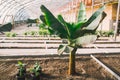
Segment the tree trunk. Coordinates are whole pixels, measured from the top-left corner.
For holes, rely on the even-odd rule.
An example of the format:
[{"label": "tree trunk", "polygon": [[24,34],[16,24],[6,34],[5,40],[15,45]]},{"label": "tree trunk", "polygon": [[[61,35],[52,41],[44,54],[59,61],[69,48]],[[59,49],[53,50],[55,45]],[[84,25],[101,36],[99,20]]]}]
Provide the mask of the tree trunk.
[{"label": "tree trunk", "polygon": [[77,49],[78,48],[74,48],[72,52],[71,50],[71,53],[69,55],[69,67],[68,74],[71,75],[75,74],[76,70],[75,72],[75,56]]}]

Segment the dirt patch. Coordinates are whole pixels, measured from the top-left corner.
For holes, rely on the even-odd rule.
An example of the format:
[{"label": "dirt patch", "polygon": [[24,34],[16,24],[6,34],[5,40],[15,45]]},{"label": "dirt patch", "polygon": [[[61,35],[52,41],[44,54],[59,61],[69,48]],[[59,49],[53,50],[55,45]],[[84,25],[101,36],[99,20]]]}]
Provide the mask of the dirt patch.
[{"label": "dirt patch", "polygon": [[41,58],[31,58],[33,57],[11,59],[1,59],[0,62],[0,80],[16,80],[15,77],[15,76],[17,72],[17,67],[14,65],[16,65],[18,60],[22,61],[23,63],[27,64],[27,70],[28,72],[29,68],[33,67],[33,66],[35,62],[39,62],[39,63],[42,67],[43,74],[41,76],[41,80],[116,80],[113,76],[104,69],[92,59],[89,57],[85,57],[79,56],[81,57],[77,57],[76,62],[76,70],[77,74],[72,76],[67,75],[68,65],[68,58],[55,58],[57,59],[51,58],[46,58],[48,59],[44,58],[45,59]]}]

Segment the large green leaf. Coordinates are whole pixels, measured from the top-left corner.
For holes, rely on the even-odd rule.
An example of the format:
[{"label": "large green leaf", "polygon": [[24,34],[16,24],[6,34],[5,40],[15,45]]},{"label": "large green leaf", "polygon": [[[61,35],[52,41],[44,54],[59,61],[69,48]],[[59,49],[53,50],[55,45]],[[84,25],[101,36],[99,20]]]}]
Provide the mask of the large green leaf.
[{"label": "large green leaf", "polygon": [[95,31],[92,30],[82,29],[81,30],[80,29],[78,33],[74,33],[74,39],[79,38],[77,37],[81,37],[87,35],[95,34]]},{"label": "large green leaf", "polygon": [[79,13],[78,14],[78,18],[77,22],[83,21],[86,20],[86,8],[83,2],[81,2],[80,5]]},{"label": "large green leaf", "polygon": [[58,15],[58,20],[63,24],[65,29],[66,29],[67,33],[67,35],[69,38],[71,34],[70,33],[69,26],[68,26],[66,21],[65,21],[61,15]]},{"label": "large green leaf", "polygon": [[42,22],[46,25],[47,25],[45,18],[45,16],[43,15],[41,15],[40,18]]},{"label": "large green leaf", "polygon": [[67,45],[59,45],[58,52],[59,56],[60,55],[64,53],[62,52],[69,53],[73,50],[73,48]]},{"label": "large green leaf", "polygon": [[49,27],[48,26],[48,30],[51,35],[56,34],[56,31],[55,31]]},{"label": "large green leaf", "polygon": [[67,32],[65,28],[53,14],[43,5],[41,5],[41,9],[44,14],[46,23],[47,23],[48,27],[51,27],[54,31],[58,32],[59,36],[63,38],[66,38],[67,36]]},{"label": "large green leaf", "polygon": [[103,6],[95,12],[89,19],[86,23],[85,23],[77,30],[76,31],[74,35],[75,35],[75,38],[83,36],[87,33],[87,34],[94,33],[96,29],[97,29],[99,25],[106,16],[106,13],[103,11],[105,7]]},{"label": "large green leaf", "polygon": [[[96,28],[100,22],[103,18],[104,17],[106,16],[102,16],[103,14],[103,12],[105,8],[105,6],[103,6],[97,10],[88,20],[84,25],[83,27],[89,27],[90,30],[91,27],[91,30],[97,29]],[[97,19],[98,21],[99,22],[95,23],[96,22]],[[97,24],[95,25],[93,24]],[[106,15],[106,14],[105,13],[105,15]],[[91,26],[89,26],[89,25],[90,25]],[[93,25],[95,26],[92,26]]]},{"label": "large green leaf", "polygon": [[[52,36],[52,34],[57,34],[57,31],[54,30],[50,27],[48,27],[48,30]],[[47,25],[47,23],[44,15],[40,15],[40,18],[42,22],[46,25]]]},{"label": "large green leaf", "polygon": [[75,31],[79,29],[81,29],[81,28],[86,22],[86,20],[82,21],[80,21],[76,23],[74,23],[74,27]]},{"label": "large green leaf", "polygon": [[98,26],[100,23],[101,21],[102,23],[102,20],[106,17],[106,13],[104,12],[102,13],[93,20],[95,21],[93,21],[86,27],[83,29],[91,30],[95,30]]},{"label": "large green leaf", "polygon": [[87,36],[83,36],[76,39],[74,41],[77,46],[82,46],[90,44],[95,42],[97,38],[97,36],[95,35],[85,35]]}]

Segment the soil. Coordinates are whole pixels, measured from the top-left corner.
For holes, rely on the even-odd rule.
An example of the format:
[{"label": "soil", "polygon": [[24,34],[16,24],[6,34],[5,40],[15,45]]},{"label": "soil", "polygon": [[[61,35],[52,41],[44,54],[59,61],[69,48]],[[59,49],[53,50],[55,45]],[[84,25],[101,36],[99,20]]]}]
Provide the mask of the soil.
[{"label": "soil", "polygon": [[112,70],[118,74],[119,76],[120,74],[120,55],[105,55],[107,56],[103,55],[105,56],[99,56],[98,60],[99,59],[101,61]]},{"label": "soil", "polygon": [[[18,71],[17,72],[17,67],[15,66],[17,63],[17,61],[21,61],[26,64],[27,64],[27,73],[29,73],[29,69],[33,67],[33,66],[37,61],[41,65],[42,69],[41,79],[39,80],[116,80],[112,75],[103,68],[90,57],[88,56],[80,56],[76,58],[76,74],[74,75],[69,76],[67,73],[68,71],[68,60],[67,56],[66,58],[57,57],[59,58],[43,58],[31,57],[15,58],[4,58],[6,59],[2,58],[0,60],[0,80],[16,80],[15,77]],[[28,79],[25,80],[29,80],[29,76]],[[119,62],[120,64],[120,61]]]}]

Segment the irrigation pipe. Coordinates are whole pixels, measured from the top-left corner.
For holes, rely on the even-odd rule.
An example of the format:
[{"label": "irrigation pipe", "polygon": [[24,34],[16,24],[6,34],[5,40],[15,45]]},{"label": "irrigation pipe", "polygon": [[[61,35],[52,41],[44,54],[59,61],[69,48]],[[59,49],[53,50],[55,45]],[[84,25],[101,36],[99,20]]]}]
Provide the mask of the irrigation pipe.
[{"label": "irrigation pipe", "polygon": [[120,80],[120,76],[114,72],[112,70],[102,63],[102,62],[92,55],[90,55],[93,59],[103,67],[112,74],[112,75],[116,77],[116,79]]}]

